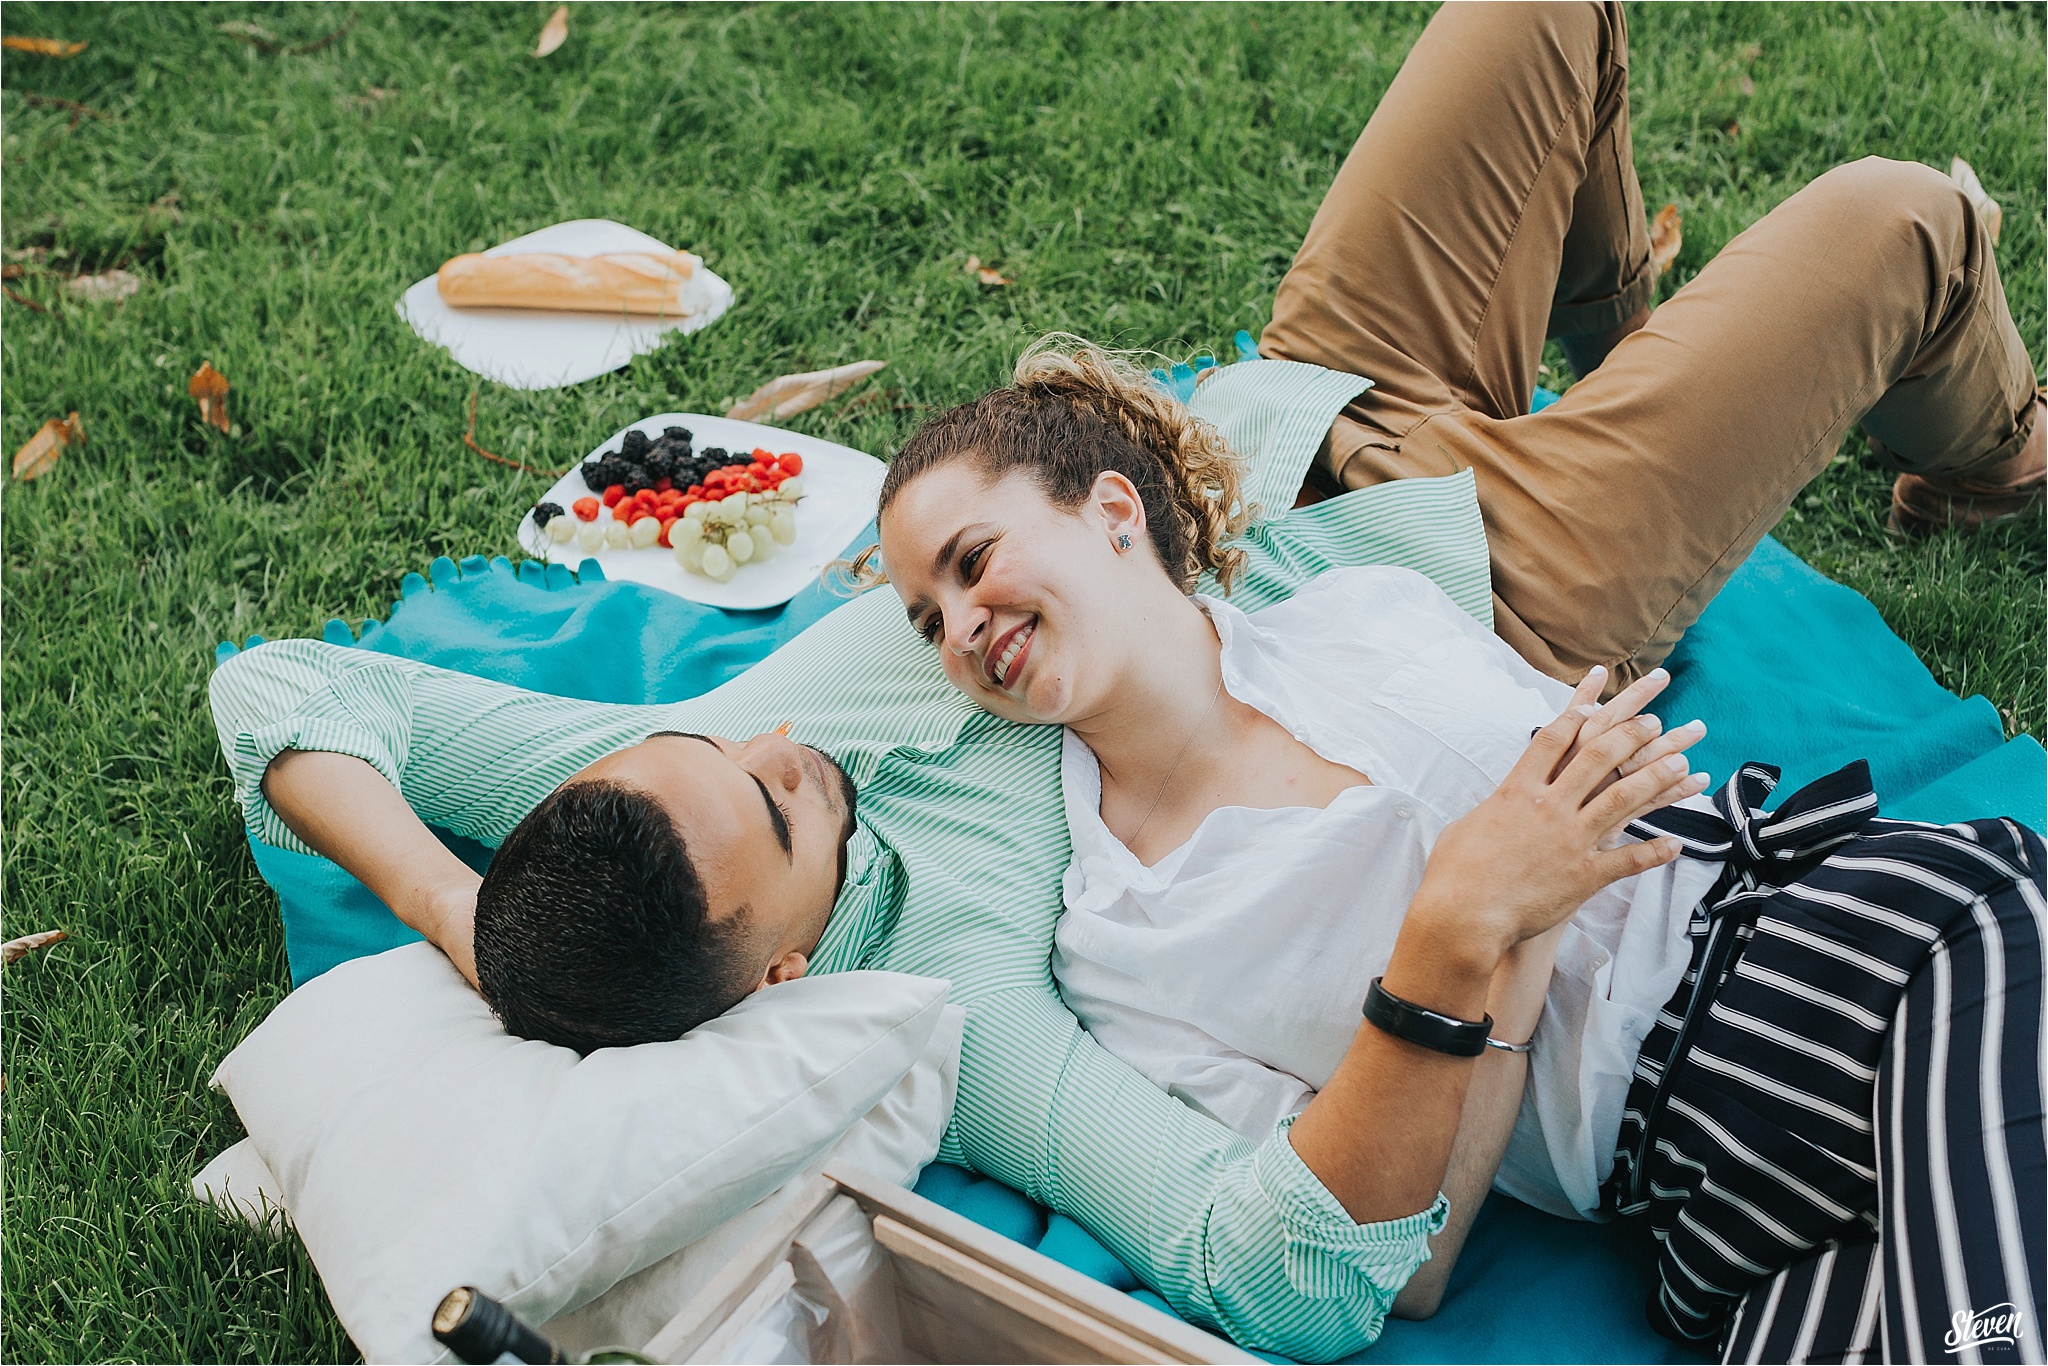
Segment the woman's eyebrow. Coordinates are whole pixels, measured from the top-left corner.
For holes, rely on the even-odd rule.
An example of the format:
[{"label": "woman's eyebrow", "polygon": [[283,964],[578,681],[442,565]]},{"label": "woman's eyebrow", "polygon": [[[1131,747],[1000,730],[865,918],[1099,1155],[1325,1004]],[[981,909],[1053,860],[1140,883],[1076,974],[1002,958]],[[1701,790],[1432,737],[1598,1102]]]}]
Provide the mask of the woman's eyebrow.
[{"label": "woman's eyebrow", "polygon": [[932,572],[935,577],[943,575],[946,567],[953,559],[961,541],[966,537],[973,527],[961,527],[940,548],[936,554],[932,563]]}]

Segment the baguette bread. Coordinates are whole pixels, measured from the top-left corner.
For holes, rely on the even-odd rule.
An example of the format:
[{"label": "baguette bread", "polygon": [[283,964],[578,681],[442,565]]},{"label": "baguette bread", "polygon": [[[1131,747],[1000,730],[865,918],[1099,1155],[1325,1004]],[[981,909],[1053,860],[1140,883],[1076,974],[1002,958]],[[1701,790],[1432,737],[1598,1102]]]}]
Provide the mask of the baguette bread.
[{"label": "baguette bread", "polygon": [[646,314],[675,317],[686,313],[685,294],[699,264],[698,258],[684,251],[607,253],[584,258],[544,252],[490,257],[479,254],[458,255],[442,266],[437,274],[437,289],[442,301],[453,307],[504,307],[567,311]]}]

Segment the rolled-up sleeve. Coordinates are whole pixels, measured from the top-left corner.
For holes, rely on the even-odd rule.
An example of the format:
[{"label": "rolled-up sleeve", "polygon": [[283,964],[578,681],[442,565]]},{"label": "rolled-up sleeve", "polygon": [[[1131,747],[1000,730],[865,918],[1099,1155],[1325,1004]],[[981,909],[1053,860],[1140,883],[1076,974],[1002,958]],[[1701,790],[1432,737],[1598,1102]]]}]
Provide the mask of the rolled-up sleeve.
[{"label": "rolled-up sleeve", "polygon": [[1428,1240],[1442,1229],[1448,1214],[1448,1200],[1441,1193],[1428,1209],[1401,1219],[1359,1225],[1300,1159],[1287,1135],[1297,1116],[1289,1116],[1254,1153],[1251,1180],[1260,1201],[1270,1204],[1282,1228],[1288,1281],[1298,1294],[1314,1299],[1391,1298],[1430,1256]]},{"label": "rolled-up sleeve", "polygon": [[261,644],[231,657],[216,670],[210,683],[210,700],[220,744],[249,833],[264,843],[302,853],[315,853],[294,835],[270,807],[261,785],[270,762],[285,750],[332,751],[367,761],[396,787],[401,786],[407,756],[412,676],[421,665],[303,639]]},{"label": "rolled-up sleeve", "polygon": [[423,821],[494,847],[555,786],[597,759],[662,729],[693,729],[682,716],[689,704],[634,706],[591,702],[531,692],[481,678],[371,651],[302,639],[262,644],[230,658],[213,674],[211,700],[220,741],[249,832],[261,842],[309,854],[263,797],[262,782],[269,762],[286,749],[332,751],[367,761],[399,790]]},{"label": "rolled-up sleeve", "polygon": [[940,1156],[974,1166],[1080,1221],[1182,1315],[1223,1332],[1241,1344],[1310,1361],[1347,1357],[1376,1341],[1395,1296],[1430,1255],[1429,1238],[1443,1227],[1449,1204],[1441,1195],[1424,1211],[1392,1221],[1359,1225],[1294,1153],[1285,1120],[1257,1146],[1168,1095],[1097,1045],[1049,993],[1012,989],[967,1003],[968,1019],[954,1127]]}]

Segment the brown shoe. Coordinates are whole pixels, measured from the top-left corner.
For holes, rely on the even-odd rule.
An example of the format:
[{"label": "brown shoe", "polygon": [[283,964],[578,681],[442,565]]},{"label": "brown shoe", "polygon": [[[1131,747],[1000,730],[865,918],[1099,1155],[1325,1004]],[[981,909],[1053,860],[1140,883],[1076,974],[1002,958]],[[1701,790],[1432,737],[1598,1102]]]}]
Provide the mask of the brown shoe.
[{"label": "brown shoe", "polygon": [[1983,475],[1922,476],[1902,473],[1894,482],[1889,525],[1893,531],[1917,537],[1945,528],[1968,530],[2017,518],[2041,505],[2048,480],[2048,458],[2044,458],[2043,424],[2048,422],[2048,389],[2036,397],[2035,431],[2022,453]]}]

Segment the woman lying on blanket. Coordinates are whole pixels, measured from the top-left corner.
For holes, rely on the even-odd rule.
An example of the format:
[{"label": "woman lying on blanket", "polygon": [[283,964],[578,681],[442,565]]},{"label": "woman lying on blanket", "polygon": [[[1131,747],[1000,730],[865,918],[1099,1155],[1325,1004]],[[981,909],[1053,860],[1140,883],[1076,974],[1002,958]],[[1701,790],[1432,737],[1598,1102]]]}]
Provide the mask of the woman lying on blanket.
[{"label": "woman lying on blanket", "polygon": [[1248,614],[1190,590],[1205,571],[1227,588],[1244,519],[1235,459],[1216,434],[1112,356],[1084,347],[1027,355],[1013,384],[932,420],[894,460],[881,497],[882,556],[891,582],[957,688],[998,717],[1066,726],[1062,779],[1073,851],[1054,963],[1064,996],[1098,1041],[1173,1093],[1257,1142],[1286,1122],[1296,1151],[1360,1223],[1410,1215],[1447,1193],[1451,1217],[1395,1312],[1430,1313],[1488,1184],[1568,1217],[1647,1211],[1664,1242],[1658,1326],[1694,1339],[1717,1333],[1746,1291],[1738,1344],[1844,1313],[1841,1332],[1869,1341],[1882,1317],[1889,1354],[1930,1356],[1960,1307],[2033,1302],[2040,1276],[2042,842],[2011,821],[1944,827],[1881,820],[1861,764],[1813,785],[1767,817],[1759,809],[1776,771],[1749,765],[1709,802],[1683,754],[1704,727],[1663,728],[1644,709],[1668,679],[1654,668],[1596,708],[1608,671],[1592,668],[1575,690],[1544,676],[1421,575],[1394,567],[1333,570],[1285,603]]},{"label": "woman lying on blanket", "polygon": [[[1895,467],[1894,525],[1976,524],[2038,505],[2046,461],[2033,366],[2007,311],[1982,207],[1933,169],[1873,158],[1829,172],[1754,224],[1658,311],[1628,125],[1626,32],[1619,6],[1446,6],[1434,17],[1344,164],[1278,292],[1260,352],[1372,378],[1325,438],[1310,494],[1473,469],[1492,559],[1496,637],[1415,573],[1336,571],[1286,603],[1248,615],[1189,592],[1205,570],[1227,585],[1240,518],[1233,460],[1214,435],[1099,352],[1027,356],[1014,384],[931,422],[892,463],[883,495],[883,561],[911,616],[964,694],[1004,718],[1065,725],[1064,785],[1073,849],[1055,964],[1065,996],[1098,1040],[1172,1091],[1256,1140],[1290,1117],[1293,1148],[1359,1221],[1409,1215],[1447,1191],[1452,1216],[1403,1307],[1428,1312],[1489,1182],[1556,1212],[1646,1212],[1664,1240],[1653,1320],[1746,1360],[1939,1359],[1965,1342],[1973,1312],[2010,1302],[2038,1326],[2043,1302],[2043,844],[2012,821],[1941,827],[1880,820],[1860,764],[1761,814],[1773,771],[1746,767],[1707,803],[1681,752],[1701,734],[1645,715],[1671,647],[1857,422]],[[1526,407],[1545,337],[1559,336],[1582,380],[1540,416]]]}]

